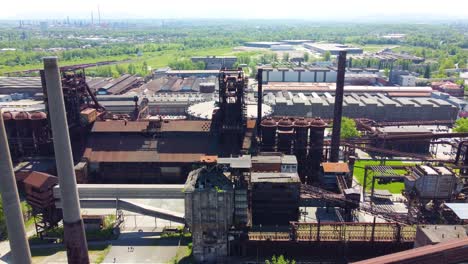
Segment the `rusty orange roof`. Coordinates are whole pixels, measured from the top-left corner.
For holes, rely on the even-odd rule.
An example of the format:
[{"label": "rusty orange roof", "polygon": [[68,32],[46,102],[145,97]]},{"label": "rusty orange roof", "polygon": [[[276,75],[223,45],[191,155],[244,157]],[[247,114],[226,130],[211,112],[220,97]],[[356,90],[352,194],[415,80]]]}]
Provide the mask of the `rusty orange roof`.
[{"label": "rusty orange roof", "polygon": [[349,167],[347,163],[341,163],[327,162],[323,162],[322,165],[324,172],[337,173],[348,173],[350,172]]},{"label": "rusty orange roof", "polygon": [[33,171],[23,180],[24,184],[33,186],[34,187],[40,189],[45,185],[50,185],[46,187],[48,187],[54,185],[58,183],[58,178],[54,176],[45,173],[34,171]]},{"label": "rusty orange roof", "polygon": [[92,132],[142,132],[147,129],[149,122],[150,121],[136,121],[114,120],[110,120],[112,121],[107,121],[95,122],[92,129]]},{"label": "rusty orange roof", "polygon": [[206,132],[210,131],[211,127],[211,121],[193,120],[173,120],[171,121],[164,121],[161,125],[161,132]]}]

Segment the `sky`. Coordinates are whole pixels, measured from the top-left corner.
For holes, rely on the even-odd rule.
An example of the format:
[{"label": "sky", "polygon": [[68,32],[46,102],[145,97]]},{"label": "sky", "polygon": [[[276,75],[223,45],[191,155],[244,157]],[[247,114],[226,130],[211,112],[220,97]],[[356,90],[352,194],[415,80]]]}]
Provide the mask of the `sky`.
[{"label": "sky", "polygon": [[377,19],[392,18],[420,18],[424,19],[439,18],[468,19],[468,0],[332,0],[230,0],[229,4],[221,0],[144,0],[80,0],[76,1],[62,0],[2,0],[0,11],[0,20],[7,19],[65,19],[67,16],[71,18],[90,19],[92,11],[97,19],[97,10],[99,6],[102,19],[170,19],[203,18],[278,19],[294,19],[329,20],[363,18]]}]

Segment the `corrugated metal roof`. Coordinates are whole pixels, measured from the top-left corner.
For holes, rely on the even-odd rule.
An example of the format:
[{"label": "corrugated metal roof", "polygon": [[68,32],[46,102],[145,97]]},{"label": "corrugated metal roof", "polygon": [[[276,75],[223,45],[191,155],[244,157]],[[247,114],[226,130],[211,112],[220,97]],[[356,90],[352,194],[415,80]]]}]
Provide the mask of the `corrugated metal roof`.
[{"label": "corrugated metal roof", "polygon": [[350,172],[349,167],[347,163],[343,163],[325,162],[327,163],[322,163],[322,165],[324,172],[337,173],[348,173]]}]

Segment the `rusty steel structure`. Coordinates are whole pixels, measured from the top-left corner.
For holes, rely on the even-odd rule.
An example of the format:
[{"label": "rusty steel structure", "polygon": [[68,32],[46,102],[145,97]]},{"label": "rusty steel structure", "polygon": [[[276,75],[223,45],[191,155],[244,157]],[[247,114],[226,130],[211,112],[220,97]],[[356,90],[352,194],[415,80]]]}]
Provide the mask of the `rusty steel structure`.
[{"label": "rusty steel structure", "polygon": [[225,155],[238,154],[238,152],[242,147],[243,140],[247,125],[247,121],[245,97],[245,89],[246,91],[248,81],[242,69],[233,70],[221,69],[219,75],[219,91],[218,108],[213,118],[214,124],[220,137],[220,144],[223,149],[220,154],[223,156]]},{"label": "rusty steel structure", "polygon": [[343,223],[331,222],[318,223],[298,222],[290,222],[290,232],[268,230],[268,231],[257,230],[248,232],[249,240],[256,241],[284,241],[307,242],[376,242],[399,243],[411,242],[415,240],[416,230],[416,226],[402,225],[399,223],[370,223],[348,222]]},{"label": "rusty steel structure", "polygon": [[298,173],[302,182],[310,184],[318,182],[320,171],[320,165],[323,159],[324,143],[324,131],[327,125],[322,119],[318,118],[313,119],[299,118],[295,119],[286,117],[276,119],[269,117],[262,120],[260,124],[260,151],[269,152],[277,151],[286,154],[294,154],[298,162]]},{"label": "rusty steel structure", "polygon": [[[93,108],[100,112],[104,112],[106,110],[99,103],[93,91],[89,87],[86,82],[86,78],[84,68],[75,66],[77,67],[62,68],[60,72],[63,91],[68,124],[70,128],[77,127],[83,127],[89,125],[87,120],[81,120],[81,112],[88,108]],[[47,90],[46,88],[44,71],[40,71],[43,89],[44,99],[47,114],[49,114],[49,110]]]}]

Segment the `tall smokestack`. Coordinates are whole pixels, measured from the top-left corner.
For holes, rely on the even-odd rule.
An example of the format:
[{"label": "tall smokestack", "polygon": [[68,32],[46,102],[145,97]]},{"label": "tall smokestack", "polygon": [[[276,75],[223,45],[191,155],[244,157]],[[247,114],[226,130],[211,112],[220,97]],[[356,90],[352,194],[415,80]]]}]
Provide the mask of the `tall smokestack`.
[{"label": "tall smokestack", "polygon": [[257,110],[257,129],[259,135],[260,133],[260,126],[262,118],[262,106],[263,98],[262,100],[263,94],[263,90],[262,86],[263,78],[263,69],[261,68],[258,69],[257,78],[258,84],[257,88],[258,92],[257,99],[258,103]]},{"label": "tall smokestack", "polygon": [[89,263],[88,251],[83,222],[81,217],[79,200],[77,190],[76,181],[69,134],[60,75],[58,65],[58,61],[57,57],[46,57],[44,60],[44,73],[47,90],[49,113],[51,122],[56,163],[59,180],[63,211],[64,233],[64,238],[67,251],[68,263]]},{"label": "tall smokestack", "polygon": [[344,86],[346,65],[346,51],[340,51],[338,58],[338,67],[335,96],[334,111],[333,125],[331,146],[330,161],[333,162],[338,162],[339,158],[340,137],[341,131],[342,110],[344,90]]},{"label": "tall smokestack", "polygon": [[20,205],[19,197],[10,154],[5,127],[4,124],[2,112],[0,108],[0,191],[3,203],[3,207],[7,228],[10,247],[12,255],[12,263],[32,263],[28,240],[27,239],[24,223]]}]

